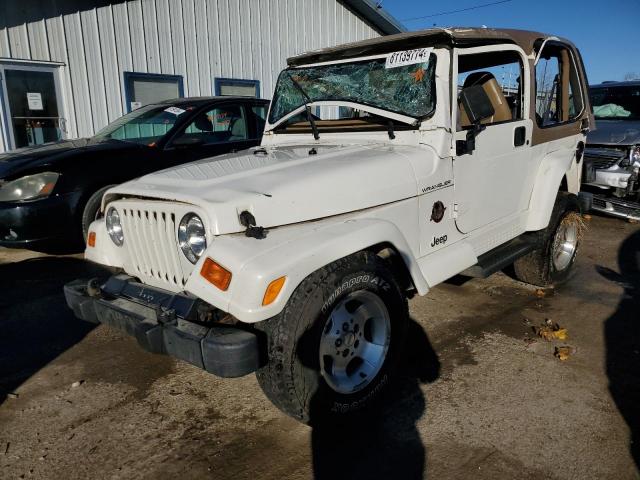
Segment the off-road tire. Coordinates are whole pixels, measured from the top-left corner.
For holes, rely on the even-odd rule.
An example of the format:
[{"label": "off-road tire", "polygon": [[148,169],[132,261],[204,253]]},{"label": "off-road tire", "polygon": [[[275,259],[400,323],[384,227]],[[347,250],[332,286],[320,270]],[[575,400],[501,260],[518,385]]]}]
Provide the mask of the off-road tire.
[{"label": "off-road tire", "polygon": [[552,212],[548,227],[540,232],[535,233],[535,240],[539,246],[531,252],[515,261],[513,266],[516,278],[523,282],[542,287],[562,284],[571,278],[575,261],[580,247],[580,235],[579,233],[576,247],[568,266],[561,270],[555,268],[553,260],[553,246],[555,237],[562,222],[571,220],[576,214],[580,215],[580,207],[576,196],[563,192],[559,192]]},{"label": "off-road tire", "polygon": [[[256,372],[258,381],[266,396],[282,411],[292,417],[308,424],[341,418],[345,419],[369,407],[379,397],[391,380],[408,325],[408,312],[407,301],[390,270],[387,261],[370,252],[359,252],[334,262],[309,275],[295,290],[284,309],[279,315],[257,325],[266,336],[268,364]],[[375,294],[382,300],[390,315],[390,326],[389,347],[382,367],[369,384],[361,390],[348,394],[341,394],[332,389],[321,374],[319,352],[322,329],[333,308],[347,295],[358,290],[366,290]]]},{"label": "off-road tire", "polygon": [[108,189],[113,187],[113,184],[102,188],[97,191],[90,196],[85,205],[83,210],[81,222],[83,237],[86,244],[90,224],[96,219],[101,203],[103,195]]}]

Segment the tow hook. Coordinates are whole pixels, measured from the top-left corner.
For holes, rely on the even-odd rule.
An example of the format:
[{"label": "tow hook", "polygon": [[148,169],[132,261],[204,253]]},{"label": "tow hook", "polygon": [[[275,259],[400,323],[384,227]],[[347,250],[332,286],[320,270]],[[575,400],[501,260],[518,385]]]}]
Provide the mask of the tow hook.
[{"label": "tow hook", "polygon": [[91,278],[87,283],[86,288],[87,294],[91,297],[101,297],[101,293],[100,284],[99,280],[96,278]]},{"label": "tow hook", "polygon": [[171,325],[172,324],[176,324],[177,320],[176,319],[176,313],[174,309],[169,309],[158,306],[157,313],[157,319],[158,323],[163,324]]}]

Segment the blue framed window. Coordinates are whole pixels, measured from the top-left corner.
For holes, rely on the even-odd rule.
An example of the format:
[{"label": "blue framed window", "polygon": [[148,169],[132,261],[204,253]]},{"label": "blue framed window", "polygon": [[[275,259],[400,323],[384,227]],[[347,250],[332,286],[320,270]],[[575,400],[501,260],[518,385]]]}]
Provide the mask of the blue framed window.
[{"label": "blue framed window", "polygon": [[260,98],[260,82],[256,80],[236,79],[228,78],[214,78],[215,94],[217,96],[242,96]]},{"label": "blue framed window", "polygon": [[179,75],[157,74],[133,72],[124,72],[124,79],[126,108],[128,112],[147,104],[184,96],[183,81],[183,77]]}]

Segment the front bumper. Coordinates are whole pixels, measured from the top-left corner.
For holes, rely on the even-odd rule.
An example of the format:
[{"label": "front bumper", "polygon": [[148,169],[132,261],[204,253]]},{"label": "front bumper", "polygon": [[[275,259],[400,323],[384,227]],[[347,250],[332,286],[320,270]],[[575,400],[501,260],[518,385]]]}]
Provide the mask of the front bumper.
[{"label": "front bumper", "polygon": [[65,285],[64,290],[67,303],[77,317],[90,322],[106,324],[117,328],[135,337],[142,348],[150,352],[166,354],[185,361],[220,377],[240,377],[256,370],[263,364],[259,339],[255,332],[224,324],[209,322],[198,322],[199,308],[203,305],[199,299],[182,294],[176,294],[138,283],[131,277],[121,274],[112,277],[102,285],[78,280]]},{"label": "front bumper", "polygon": [[19,248],[29,247],[44,242],[56,239],[70,238],[80,233],[79,223],[74,225],[78,203],[81,197],[81,192],[73,192],[68,194],[58,195],[32,201],[18,202],[0,202],[0,246]]},{"label": "front bumper", "polygon": [[640,203],[625,200],[609,196],[594,195],[592,209],[604,213],[620,218],[631,220],[640,221]]}]

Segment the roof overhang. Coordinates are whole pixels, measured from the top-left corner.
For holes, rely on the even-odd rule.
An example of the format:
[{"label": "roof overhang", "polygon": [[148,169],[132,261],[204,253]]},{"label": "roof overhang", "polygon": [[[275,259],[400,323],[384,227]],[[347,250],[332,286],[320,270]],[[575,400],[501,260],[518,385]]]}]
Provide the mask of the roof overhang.
[{"label": "roof overhang", "polygon": [[377,6],[376,2],[369,0],[341,0],[344,4],[358,15],[363,18],[375,28],[381,35],[390,35],[405,32],[406,28],[396,19],[382,8]]}]

